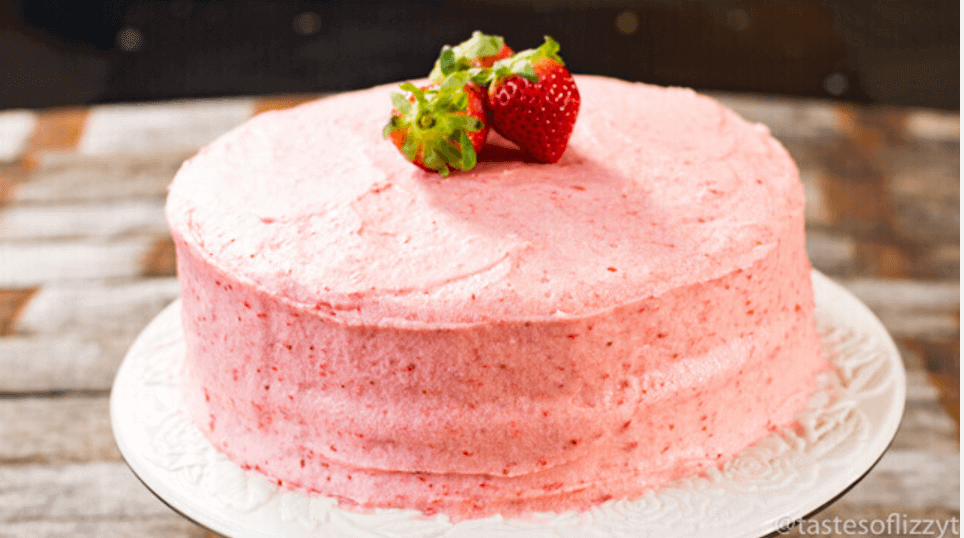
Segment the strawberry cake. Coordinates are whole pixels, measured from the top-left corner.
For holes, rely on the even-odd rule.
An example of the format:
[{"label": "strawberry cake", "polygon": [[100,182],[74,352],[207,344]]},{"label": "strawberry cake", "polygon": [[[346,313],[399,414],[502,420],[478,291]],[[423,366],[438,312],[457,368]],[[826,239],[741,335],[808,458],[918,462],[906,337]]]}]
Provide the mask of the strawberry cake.
[{"label": "strawberry cake", "polygon": [[411,508],[458,518],[584,509],[609,499],[638,497],[646,490],[719,464],[773,429],[790,423],[826,367],[813,322],[814,302],[804,246],[803,189],[790,156],[763,126],[749,123],[719,104],[688,89],[666,88],[599,77],[576,76],[583,104],[566,151],[555,164],[535,163],[493,132],[474,169],[444,178],[411,165],[381,134],[393,85],[338,95],[285,111],[261,114],[208,146],[182,166],[171,187],[166,210],[177,251],[187,355],[183,383],[190,415],[213,445],[238,464],[288,488],[336,498],[348,509]]}]

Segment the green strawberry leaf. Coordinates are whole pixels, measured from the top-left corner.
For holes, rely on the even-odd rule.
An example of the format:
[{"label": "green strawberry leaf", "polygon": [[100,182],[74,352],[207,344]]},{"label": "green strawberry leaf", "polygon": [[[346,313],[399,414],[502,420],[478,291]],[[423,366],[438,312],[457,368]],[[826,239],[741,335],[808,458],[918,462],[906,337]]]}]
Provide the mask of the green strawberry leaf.
[{"label": "green strawberry leaf", "polygon": [[438,152],[446,163],[457,165],[462,161],[462,151],[454,144],[447,140],[442,140],[438,148]]},{"label": "green strawberry leaf", "polygon": [[409,136],[405,141],[402,146],[401,150],[408,160],[414,162],[416,158],[419,142],[415,137]]},{"label": "green strawberry leaf", "polygon": [[435,150],[430,150],[424,157],[423,162],[426,167],[437,171],[444,177],[449,176],[449,168]]},{"label": "green strawberry leaf", "polygon": [[412,94],[416,101],[421,106],[425,106],[429,98],[426,96],[426,92],[411,83],[404,83],[400,85],[400,88]]},{"label": "green strawberry leaf", "polygon": [[467,71],[470,80],[480,86],[487,86],[492,80],[492,68],[472,68]]},{"label": "green strawberry leaf", "polygon": [[382,134],[384,138],[388,138],[393,131],[400,129],[397,125],[397,121],[396,118],[398,117],[393,115],[392,117],[383,129]]},{"label": "green strawberry leaf", "polygon": [[440,72],[443,76],[451,74],[452,72],[456,70],[456,60],[454,51],[446,46],[442,51],[439,61]]},{"label": "green strawberry leaf", "polygon": [[511,68],[512,74],[518,75],[532,82],[538,82],[539,80],[531,61],[524,61],[520,62],[516,62]]},{"label": "green strawberry leaf", "polygon": [[[413,105],[403,94],[396,92],[391,92],[391,98],[394,108],[402,114],[407,116],[411,114],[413,110]],[[403,90],[405,85],[403,84]]]},{"label": "green strawberry leaf", "polygon": [[493,79],[498,79],[516,75],[520,76],[532,82],[540,82],[534,70],[533,64],[538,60],[544,58],[554,61],[561,65],[565,65],[558,53],[560,48],[559,43],[549,36],[544,36],[545,42],[538,48],[521,51],[510,57],[497,61],[493,66]]},{"label": "green strawberry leaf", "polygon": [[500,36],[485,35],[480,31],[476,30],[472,35],[470,39],[460,44],[455,47],[461,57],[467,59],[473,59],[497,54],[502,48],[504,44],[504,39]]},{"label": "green strawberry leaf", "polygon": [[435,98],[433,102],[433,109],[441,111],[457,109],[454,102],[457,98],[457,94],[456,96],[445,94],[438,94]]},{"label": "green strawberry leaf", "polygon": [[[471,38],[453,47],[447,45],[442,48],[441,54],[434,64],[429,76],[429,80],[434,83],[440,82],[444,76],[451,74],[452,72],[469,70],[471,61],[479,57],[492,56],[498,53],[503,47],[505,43],[501,36],[488,35],[478,31],[474,31]],[[447,50],[452,52],[451,58],[442,58],[447,55]]]},{"label": "green strawberry leaf", "polygon": [[560,47],[559,43],[549,36],[547,34],[544,38],[544,43],[537,49],[536,49],[538,57],[546,57],[564,66],[565,64],[559,54]]},{"label": "green strawberry leaf", "polygon": [[462,149],[462,161],[459,167],[463,170],[470,170],[476,166],[477,162],[477,156],[474,147],[465,131],[461,131],[461,134],[459,143]]},{"label": "green strawberry leaf", "polygon": [[492,78],[493,80],[511,77],[517,75],[527,79],[531,82],[538,82],[538,78],[534,70],[532,63],[532,57],[534,53],[534,49],[529,49],[507,58],[498,61],[493,65],[492,72]]},{"label": "green strawberry leaf", "polygon": [[453,131],[458,130],[463,130],[469,132],[475,132],[481,130],[484,126],[482,122],[478,118],[465,114],[461,114],[457,115],[453,115],[448,119],[450,127]]},{"label": "green strawberry leaf", "polygon": [[454,139],[457,130],[467,130],[470,123],[473,118],[470,116],[463,114],[453,115],[448,119],[450,128],[453,134]]},{"label": "green strawberry leaf", "polygon": [[468,95],[463,91],[459,92],[452,102],[452,106],[458,110],[466,110],[468,107]]},{"label": "green strawberry leaf", "polygon": [[458,91],[462,90],[468,80],[468,74],[464,71],[457,71],[448,75],[447,75],[439,87],[438,92],[439,95],[451,95]]}]

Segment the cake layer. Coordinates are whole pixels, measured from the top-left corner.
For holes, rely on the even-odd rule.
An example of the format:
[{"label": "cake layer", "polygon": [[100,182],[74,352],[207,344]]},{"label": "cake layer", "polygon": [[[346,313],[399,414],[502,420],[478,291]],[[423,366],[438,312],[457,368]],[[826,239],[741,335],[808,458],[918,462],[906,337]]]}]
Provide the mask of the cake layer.
[{"label": "cake layer", "polygon": [[791,417],[812,389],[816,372],[825,367],[812,321],[813,302],[803,238],[803,192],[792,161],[776,140],[709,99],[681,89],[666,89],[595,77],[577,77],[584,105],[565,156],[554,166],[525,162],[521,154],[498,139],[482,152],[478,169],[443,179],[410,165],[381,137],[390,86],[346,94],[278,113],[263,114],[212,144],[184,166],[172,185],[167,211],[177,250],[187,354],[185,384],[193,417],[211,441],[240,465],[259,470],[283,485],[339,497],[354,506],[443,510],[457,518],[528,510],[581,508],[605,498],[630,496],[728,457]]}]

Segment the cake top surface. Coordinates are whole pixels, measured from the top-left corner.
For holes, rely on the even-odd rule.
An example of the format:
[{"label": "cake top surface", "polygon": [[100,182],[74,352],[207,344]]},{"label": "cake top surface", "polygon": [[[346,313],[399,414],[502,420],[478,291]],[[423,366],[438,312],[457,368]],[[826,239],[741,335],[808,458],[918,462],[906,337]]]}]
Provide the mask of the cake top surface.
[{"label": "cake top surface", "polygon": [[294,303],[347,322],[437,324],[587,315],[682,286],[709,280],[749,265],[771,250],[783,231],[803,214],[803,192],[793,160],[762,126],[750,124],[715,101],[687,89],[659,87],[593,76],[576,76],[583,103],[568,149],[557,164],[527,163],[523,154],[493,133],[474,170],[442,178],[413,166],[380,134],[391,108],[388,96],[397,84],[337,95],[287,110],[262,114],[212,143],[183,165],[171,186],[167,209],[170,227],[221,272]]}]

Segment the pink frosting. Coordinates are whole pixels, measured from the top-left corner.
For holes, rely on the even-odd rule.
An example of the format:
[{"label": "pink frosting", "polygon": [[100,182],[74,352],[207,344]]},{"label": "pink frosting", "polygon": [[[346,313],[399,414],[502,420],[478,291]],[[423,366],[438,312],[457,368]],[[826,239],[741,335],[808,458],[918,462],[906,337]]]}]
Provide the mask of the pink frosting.
[{"label": "pink frosting", "polygon": [[576,77],[584,103],[568,149],[556,165],[530,163],[506,141],[492,137],[476,170],[444,179],[411,166],[381,134],[393,85],[340,95],[283,112],[262,114],[209,146],[185,164],[172,185],[167,211],[177,249],[187,349],[185,384],[193,417],[213,443],[236,461],[289,487],[336,496],[352,506],[417,508],[458,518],[586,507],[609,498],[632,496],[731,456],[773,427],[787,423],[812,389],[816,373],[825,366],[813,325],[813,301],[803,240],[803,194],[795,166],[783,148],[759,125],[750,125],[711,99],[693,93],[596,77]]}]

